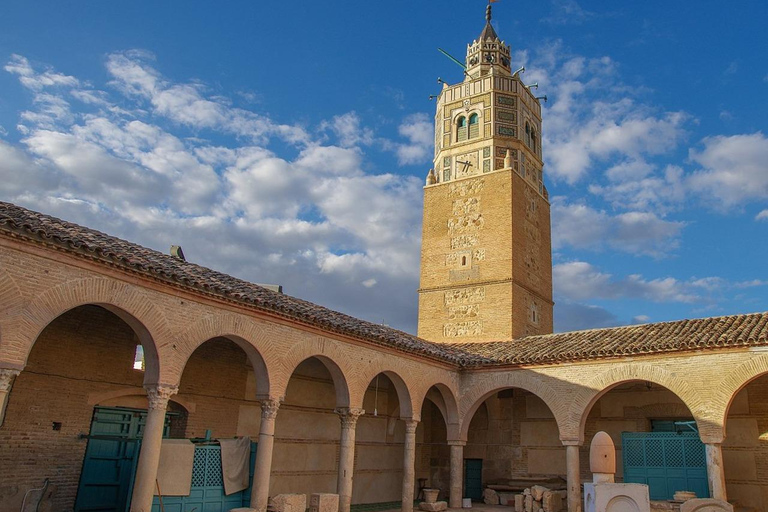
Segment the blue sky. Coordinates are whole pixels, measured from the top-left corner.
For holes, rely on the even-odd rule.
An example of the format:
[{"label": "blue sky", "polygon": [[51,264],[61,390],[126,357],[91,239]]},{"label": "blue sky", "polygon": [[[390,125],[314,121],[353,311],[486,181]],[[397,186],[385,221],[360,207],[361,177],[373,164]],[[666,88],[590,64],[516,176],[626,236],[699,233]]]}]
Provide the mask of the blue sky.
[{"label": "blue sky", "polygon": [[[189,260],[256,282],[284,284],[285,292],[376,322],[415,332],[423,180],[431,164],[434,104],[427,97],[439,91],[437,76],[451,83],[461,80],[461,70],[436,51],[439,46],[460,58],[484,25],[484,1],[405,2],[7,2],[0,9],[0,198],[114,234],[165,252],[171,244],[181,244]],[[556,331],[768,310],[768,47],[766,2],[583,2],[556,0],[531,3],[503,0],[494,4],[494,27],[513,49],[513,65],[528,68],[522,78],[550,98],[544,109],[543,142],[546,182],[552,202]]]}]

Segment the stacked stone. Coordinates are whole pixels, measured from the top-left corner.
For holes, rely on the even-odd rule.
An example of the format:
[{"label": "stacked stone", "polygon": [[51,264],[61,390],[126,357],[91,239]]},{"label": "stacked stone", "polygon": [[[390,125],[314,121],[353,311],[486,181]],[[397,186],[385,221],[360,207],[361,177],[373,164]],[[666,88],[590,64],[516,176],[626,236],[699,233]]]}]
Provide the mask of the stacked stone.
[{"label": "stacked stone", "polygon": [[516,512],[565,512],[567,504],[567,491],[563,490],[551,490],[545,487],[536,485],[525,489],[522,494],[518,494],[499,492],[492,489],[485,489],[484,494],[484,503],[492,505],[502,505],[514,507]]}]

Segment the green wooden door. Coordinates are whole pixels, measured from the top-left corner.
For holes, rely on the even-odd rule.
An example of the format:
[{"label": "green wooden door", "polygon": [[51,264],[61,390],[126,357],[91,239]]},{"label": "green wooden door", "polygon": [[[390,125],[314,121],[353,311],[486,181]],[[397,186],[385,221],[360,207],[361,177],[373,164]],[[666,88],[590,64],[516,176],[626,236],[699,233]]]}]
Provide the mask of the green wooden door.
[{"label": "green wooden door", "polygon": [[622,453],[624,473],[624,482],[648,484],[649,488],[650,500],[671,500],[675,492],[679,490],[694,491],[698,497],[709,497],[705,452],[704,446],[696,432],[622,432]]},{"label": "green wooden door", "polygon": [[481,501],[483,498],[482,475],[482,459],[465,459],[464,464],[465,477],[464,484],[464,497],[470,498],[474,501]]},{"label": "green wooden door", "polygon": [[[138,459],[139,445],[146,419],[146,411],[133,409],[96,407],[94,411],[76,499],[75,512],[124,512],[129,499],[135,465]],[[169,417],[166,417],[165,438],[169,430]]]}]

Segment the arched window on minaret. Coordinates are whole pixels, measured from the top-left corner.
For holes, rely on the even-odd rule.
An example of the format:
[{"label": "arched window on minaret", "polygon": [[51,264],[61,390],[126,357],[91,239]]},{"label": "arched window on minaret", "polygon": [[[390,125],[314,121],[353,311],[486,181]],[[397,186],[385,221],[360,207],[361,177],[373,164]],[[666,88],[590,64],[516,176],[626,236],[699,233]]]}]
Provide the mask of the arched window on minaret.
[{"label": "arched window on minaret", "polygon": [[537,142],[537,135],[535,129],[531,129],[531,147],[533,152],[538,155]]},{"label": "arched window on minaret", "polygon": [[529,123],[526,120],[525,129],[525,141],[526,145],[530,147],[531,143],[531,131]]},{"label": "arched window on minaret", "polygon": [[469,139],[474,138],[479,136],[478,114],[474,113],[469,116]]},{"label": "arched window on minaret", "polygon": [[466,127],[467,122],[466,117],[460,116],[457,120],[456,124],[457,128],[457,133],[456,140],[457,142],[462,141],[467,139],[467,125]]}]

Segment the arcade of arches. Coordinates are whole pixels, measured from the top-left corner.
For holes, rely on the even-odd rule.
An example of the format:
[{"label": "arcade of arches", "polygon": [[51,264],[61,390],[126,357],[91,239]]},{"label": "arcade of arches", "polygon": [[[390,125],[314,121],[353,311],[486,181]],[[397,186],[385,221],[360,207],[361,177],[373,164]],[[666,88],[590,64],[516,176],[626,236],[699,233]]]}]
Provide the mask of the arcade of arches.
[{"label": "arcade of arches", "polygon": [[[706,449],[706,487],[709,493],[763,511],[768,500],[768,356],[758,348],[732,347],[563,363],[519,366],[459,361],[443,354],[383,344],[375,339],[356,338],[185,289],[174,288],[69,255],[58,255],[54,262],[39,246],[1,238],[0,253],[0,390],[4,411],[0,435],[0,511],[18,511],[25,493],[48,481],[45,500],[50,510],[73,510],[78,496],[89,432],[96,408],[144,411],[143,436],[130,495],[131,510],[150,510],[162,436],[189,438],[249,436],[258,445],[250,492],[252,507],[264,511],[268,497],[282,493],[339,492],[342,512],[363,504],[411,510],[421,483],[439,489],[453,507],[471,491],[464,471],[470,461],[477,461],[481,487],[492,483],[558,481],[568,488],[571,511],[580,499],[580,482],[590,479],[586,450],[595,431],[605,430],[614,437],[621,461],[622,432],[648,432],[669,423],[691,425]],[[134,368],[138,345],[143,346],[145,369]]]}]

